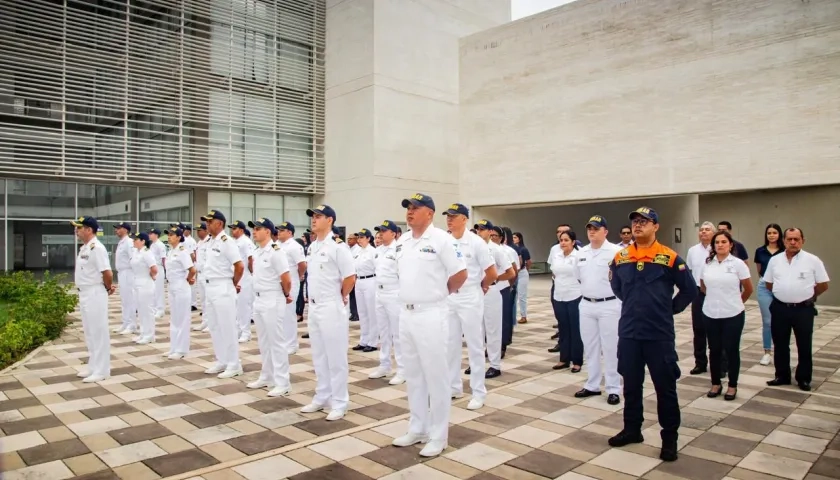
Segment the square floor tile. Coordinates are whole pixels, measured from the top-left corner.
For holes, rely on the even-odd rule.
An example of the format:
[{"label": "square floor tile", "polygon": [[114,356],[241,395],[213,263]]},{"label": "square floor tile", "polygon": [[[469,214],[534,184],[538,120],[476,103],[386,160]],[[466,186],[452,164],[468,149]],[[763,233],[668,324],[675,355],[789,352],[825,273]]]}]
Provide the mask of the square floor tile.
[{"label": "square floor tile", "polygon": [[143,425],[134,427],[130,427],[107,432],[111,437],[121,445],[127,445],[147,440],[151,440],[172,435],[173,432],[157,423]]},{"label": "square floor tile", "polygon": [[211,412],[198,413],[181,417],[183,420],[201,429],[222,424],[230,423],[244,419],[244,418],[225,409],[210,411]]},{"label": "square floor tile", "polygon": [[419,464],[397,472],[384,476],[379,480],[458,480],[458,478],[445,473],[422,464]]},{"label": "square floor tile", "polygon": [[623,473],[640,477],[660,464],[661,460],[652,458],[627,451],[616,449],[611,449],[587,463]]},{"label": "square floor tile", "polygon": [[226,425],[218,425],[209,427],[180,434],[183,438],[197,446],[201,446],[226,440],[242,436],[242,433]]},{"label": "square floor tile", "polygon": [[294,425],[297,428],[318,436],[322,436],[331,434],[357,427],[357,425],[344,419],[333,421],[326,421],[323,417],[322,419],[318,419],[301,422]]},{"label": "square floor tile", "polygon": [[540,447],[561,437],[561,434],[544,430],[526,425],[524,425],[502,433],[499,437],[535,448]]},{"label": "square floor tile", "polygon": [[580,461],[565,457],[544,451],[540,450],[534,450],[507,462],[507,465],[538,475],[550,478],[554,478],[573,469],[583,463]]},{"label": "square floor tile", "polygon": [[775,430],[761,442],[782,447],[811,453],[822,454],[829,442],[828,440],[821,439],[803,435],[777,430]]},{"label": "square floor tile", "polygon": [[445,457],[479,470],[488,470],[516,458],[516,455],[479,443],[475,443],[468,446],[445,455]]},{"label": "square floor tile", "polygon": [[707,432],[693,440],[689,444],[690,446],[714,452],[741,457],[745,456],[757,446],[758,442],[743,439],[715,433]]},{"label": "square floor tile", "polygon": [[309,470],[308,468],[282,455],[276,455],[268,458],[245,464],[233,467],[233,471],[245,478],[247,480],[278,480],[283,478],[290,477]]},{"label": "square floor tile", "polygon": [[315,452],[339,462],[349,458],[365,454],[377,450],[377,446],[353,437],[339,437],[339,438],[310,446],[309,448]]},{"label": "square floor tile", "polygon": [[172,476],[210,466],[219,463],[216,459],[201,450],[195,449],[191,449],[175,453],[149,459],[142,461],[146,466],[162,477]]},{"label": "square floor tile", "polygon": [[130,426],[118,417],[107,417],[104,418],[76,423],[72,423],[67,426],[73,433],[80,437],[97,434],[128,427]]},{"label": "square floor tile", "polygon": [[813,465],[809,462],[793,459],[777,455],[773,455],[757,451],[753,451],[748,454],[737,466],[741,468],[788,479],[799,480],[803,479]]},{"label": "square floor tile", "polygon": [[575,428],[582,428],[600,419],[609,415],[609,412],[599,410],[585,407],[571,406],[542,417],[543,420]]},{"label": "square floor tile", "polygon": [[0,441],[0,454],[9,452],[13,452],[37,446],[46,443],[45,439],[36,431],[29,432],[3,437]]},{"label": "square floor tile", "polygon": [[66,440],[49,443],[26,449],[16,452],[27,465],[33,465],[55,461],[78,456],[91,452],[84,443],[74,438]]},{"label": "square floor tile", "polygon": [[368,480],[372,477],[363,474],[351,468],[340,463],[335,463],[292,476],[288,480]]},{"label": "square floor tile", "polygon": [[722,480],[732,468],[732,466],[707,460],[701,459],[687,455],[680,455],[677,462],[664,462],[655,468],[653,472],[660,472],[666,475],[692,480]]},{"label": "square floor tile", "polygon": [[61,480],[74,477],[73,473],[62,461],[55,461],[23,468],[15,471],[3,472],[4,480],[33,480],[38,479]]},{"label": "square floor tile", "polygon": [[365,454],[365,457],[377,463],[398,471],[423,462],[429,460],[428,458],[419,456],[419,449],[408,447],[395,447],[390,445]]},{"label": "square floor tile", "polygon": [[246,435],[225,441],[227,444],[247,455],[253,455],[289,445],[295,443],[294,441],[267,429],[267,431]]},{"label": "square floor tile", "polygon": [[168,453],[150,441],[144,441],[111,449],[95,453],[99,458],[110,467],[113,468],[138,462],[151,458],[166,455]]},{"label": "square floor tile", "polygon": [[0,423],[0,428],[6,436],[40,430],[56,427],[64,425],[58,418],[52,415],[46,415],[29,419],[23,419],[6,423]]}]

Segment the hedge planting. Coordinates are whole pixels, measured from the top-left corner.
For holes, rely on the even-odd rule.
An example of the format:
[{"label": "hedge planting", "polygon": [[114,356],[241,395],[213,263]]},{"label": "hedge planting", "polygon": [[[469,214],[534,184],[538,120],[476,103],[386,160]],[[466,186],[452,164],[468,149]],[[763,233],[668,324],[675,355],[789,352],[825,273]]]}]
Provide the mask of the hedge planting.
[{"label": "hedge planting", "polygon": [[8,310],[8,317],[0,327],[0,369],[9,366],[45,342],[59,337],[68,322],[67,315],[75,309],[78,301],[78,296],[71,292],[72,285],[61,282],[64,276],[52,276],[47,272],[42,281],[37,281],[31,272],[19,271],[12,273],[0,274],[0,302],[5,303]]}]

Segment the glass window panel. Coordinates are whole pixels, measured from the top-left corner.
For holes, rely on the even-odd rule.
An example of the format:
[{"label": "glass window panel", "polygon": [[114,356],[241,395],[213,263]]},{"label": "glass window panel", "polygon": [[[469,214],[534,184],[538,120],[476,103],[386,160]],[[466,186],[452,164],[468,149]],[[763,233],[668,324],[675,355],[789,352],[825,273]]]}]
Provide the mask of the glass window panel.
[{"label": "glass window panel", "polygon": [[232,223],[237,220],[243,221],[247,224],[248,221],[252,221],[255,217],[254,216],[254,208],[237,207],[233,207],[231,216],[227,218],[228,224]]},{"label": "glass window panel", "polygon": [[45,271],[69,273],[73,271],[75,265],[76,241],[73,227],[66,221],[23,221],[17,220],[8,222],[9,228],[9,240],[10,248],[6,251],[9,258],[8,266],[14,270],[33,270],[37,272]]},{"label": "glass window panel", "polygon": [[295,196],[285,196],[284,199],[285,211],[284,220],[292,222],[301,232],[310,225],[310,220],[305,211],[311,207],[311,201],[310,197]]},{"label": "glass window panel", "polygon": [[[110,185],[94,185],[92,189],[85,188],[81,189],[78,201],[78,215],[91,215],[101,221],[124,221],[135,222],[137,218],[137,187]],[[82,191],[93,196],[88,197],[80,195]]]},{"label": "glass window panel", "polygon": [[230,212],[231,204],[231,196],[230,192],[226,192],[210,191],[208,194],[208,206],[210,210],[219,210],[223,212]]},{"label": "glass window panel", "polygon": [[140,194],[140,222],[167,222],[172,223],[179,222],[190,223],[192,222],[190,198],[191,198],[190,191],[160,188],[141,187],[139,192]]},{"label": "glass window panel", "polygon": [[258,218],[262,217],[271,219],[276,224],[286,220],[283,216],[284,215],[283,206],[283,197],[274,195],[264,195],[256,194],[256,217]]},{"label": "glass window panel", "polygon": [[49,182],[22,180],[8,180],[8,217],[35,219],[60,219],[66,222],[76,217],[75,198],[75,184],[71,183]]},{"label": "glass window panel", "polygon": [[253,209],[254,205],[254,194],[236,193],[231,193],[232,207],[247,207]]}]

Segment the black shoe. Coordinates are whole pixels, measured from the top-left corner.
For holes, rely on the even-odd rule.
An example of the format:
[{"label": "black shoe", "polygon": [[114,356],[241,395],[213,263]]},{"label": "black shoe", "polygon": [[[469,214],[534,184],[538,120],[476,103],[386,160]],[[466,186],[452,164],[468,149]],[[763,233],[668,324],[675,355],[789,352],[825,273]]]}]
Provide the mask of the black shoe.
[{"label": "black shoe", "polygon": [[365,349],[366,347],[366,346],[359,344],[353,347],[352,346],[352,350],[357,351],[361,351]]},{"label": "black shoe", "polygon": [[553,366],[552,369],[555,370],[560,370],[570,368],[570,363],[566,362],[564,363],[559,363]]},{"label": "black shoe", "polygon": [[608,440],[608,444],[613,447],[622,447],[631,444],[644,442],[644,438],[641,432],[630,432],[623,430]]},{"label": "black shoe", "polygon": [[464,374],[469,375],[471,374],[471,367],[468,367],[464,372]]},{"label": "black shoe", "polygon": [[660,459],[666,462],[671,462],[676,461],[678,457],[677,450],[677,443],[675,439],[670,441],[663,441],[663,442],[660,454]]},{"label": "black shoe", "polygon": [[297,322],[299,323],[303,322],[303,316],[301,315],[300,314],[297,318]]},{"label": "black shoe", "polygon": [[608,396],[607,403],[610,405],[618,405],[620,402],[620,398],[618,394],[609,394]]},{"label": "black shoe", "polygon": [[737,388],[736,388],[734,393],[731,394],[727,393],[724,396],[724,400],[726,401],[730,401],[734,400],[737,396]]},{"label": "black shoe", "polygon": [[811,391],[811,386],[809,382],[798,382],[798,386],[800,390],[808,392],[809,391]]},{"label": "black shoe", "polygon": [[557,329],[559,325],[558,324],[554,324],[552,328]]},{"label": "black shoe", "polygon": [[695,366],[690,372],[691,375],[696,375],[704,373],[708,372],[707,371],[707,367],[703,366],[704,367],[699,366]]},{"label": "black shoe", "polygon": [[492,367],[491,367],[489,368],[488,368],[485,374],[485,378],[494,378],[500,376],[502,372],[499,370]]},{"label": "black shoe", "polygon": [[773,378],[775,379],[765,382],[769,386],[776,386],[787,385],[791,385],[791,381],[789,380],[784,380],[777,378]]},{"label": "black shoe", "polygon": [[303,334],[301,338],[305,339],[309,339],[310,337],[309,333],[304,333],[306,334]]},{"label": "black shoe", "polygon": [[559,338],[559,333],[557,333],[553,334],[550,338],[551,340],[555,340]]},{"label": "black shoe", "polygon": [[353,314],[354,315],[351,315],[349,320],[352,321],[359,321],[359,317],[357,315]]},{"label": "black shoe", "polygon": [[708,399],[709,398],[714,398],[719,397],[722,391],[722,386],[716,391],[712,389],[711,388],[707,394]]},{"label": "black shoe", "polygon": [[195,306],[191,306],[191,311],[198,311],[198,308]]},{"label": "black shoe", "polygon": [[506,355],[506,350],[504,347],[501,352],[501,359],[504,359]]},{"label": "black shoe", "polygon": [[367,346],[362,349],[362,350],[364,353],[368,353],[373,352],[378,350],[378,348],[376,347],[371,346]]},{"label": "black shoe", "polygon": [[546,350],[550,353],[556,353],[560,352],[560,348],[559,346],[555,346]]},{"label": "black shoe", "polygon": [[588,390],[584,388],[574,394],[575,399],[576,398],[586,398],[592,396],[600,396],[602,393],[599,391],[596,392]]}]

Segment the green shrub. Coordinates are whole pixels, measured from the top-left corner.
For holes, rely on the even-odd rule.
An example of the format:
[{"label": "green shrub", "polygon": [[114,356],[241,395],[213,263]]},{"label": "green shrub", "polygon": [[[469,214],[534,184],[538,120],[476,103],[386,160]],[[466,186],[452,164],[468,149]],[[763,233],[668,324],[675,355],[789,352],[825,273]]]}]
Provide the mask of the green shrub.
[{"label": "green shrub", "polygon": [[57,338],[67,324],[67,314],[74,310],[79,298],[70,291],[71,285],[62,283],[62,276],[51,276],[48,272],[41,282],[36,281],[31,272],[15,272],[10,274],[0,275],[0,301],[8,302],[9,306],[7,323],[0,325],[0,368],[6,367],[46,341]]}]

